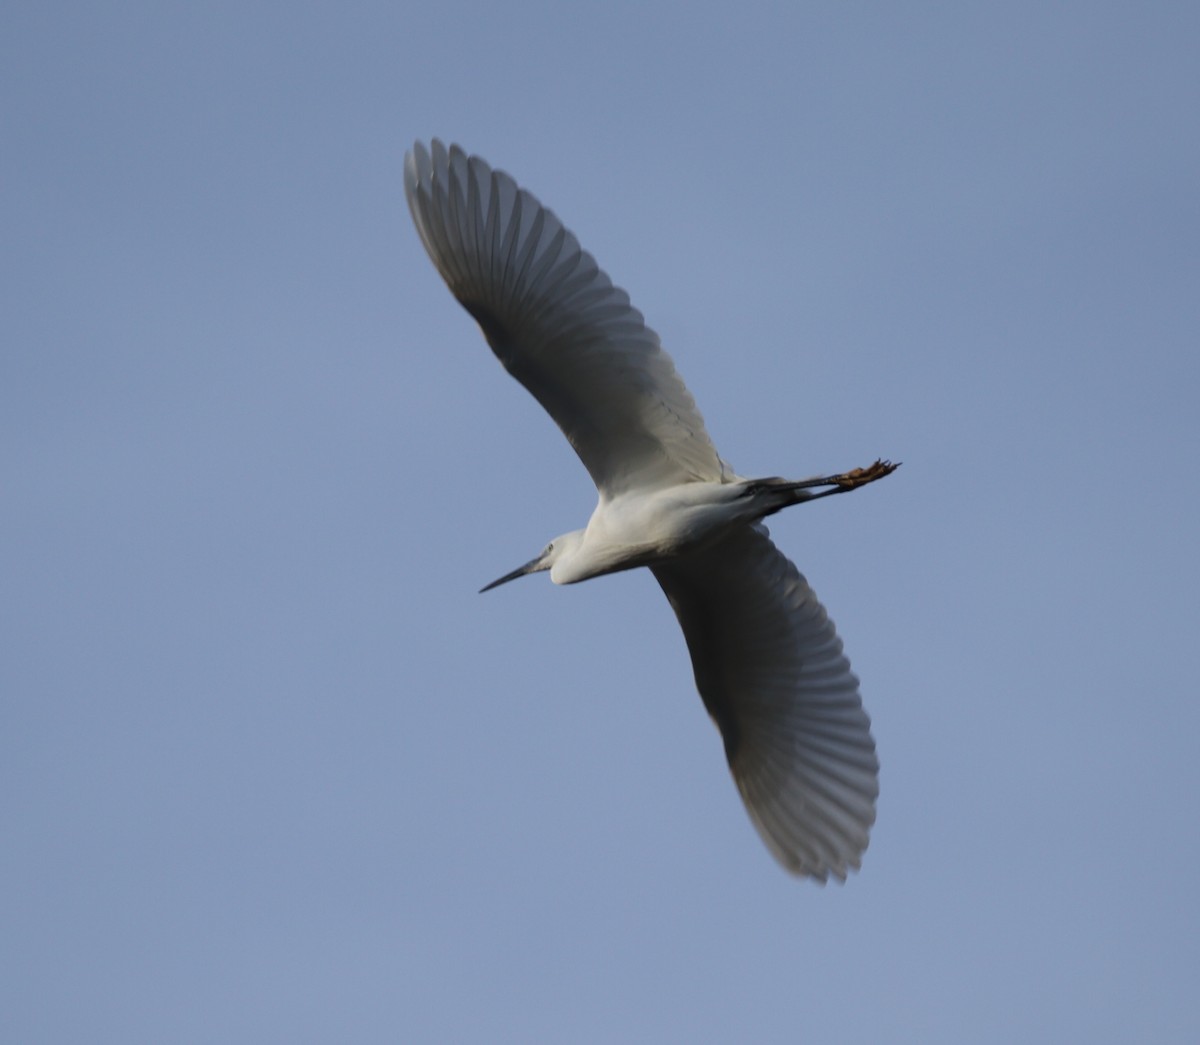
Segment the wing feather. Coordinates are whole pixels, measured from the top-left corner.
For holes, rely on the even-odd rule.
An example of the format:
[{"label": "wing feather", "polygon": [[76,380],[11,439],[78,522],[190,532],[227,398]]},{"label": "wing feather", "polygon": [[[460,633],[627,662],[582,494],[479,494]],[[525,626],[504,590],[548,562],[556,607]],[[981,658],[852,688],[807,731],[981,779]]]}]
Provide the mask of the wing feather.
[{"label": "wing feather", "polygon": [[758,525],[735,531],[713,547],[654,565],[652,569],[679,619],[692,657],[697,688],[723,736],[731,772],[753,823],[775,857],[791,872],[824,880],[830,875],[843,880],[850,869],[859,867],[875,817],[879,763],[858,686],[832,622],[799,571],[772,543],[764,526]]},{"label": "wing feather", "polygon": [[503,172],[491,169],[483,160],[434,139],[428,151],[418,142],[405,159],[405,187],[410,210],[424,247],[454,295],[480,325],[492,349],[508,371],[532,393],[564,432],[603,495],[612,496],[639,486],[735,478],[710,441],[701,416],[671,360],[624,291],[616,287],[558,218]]}]

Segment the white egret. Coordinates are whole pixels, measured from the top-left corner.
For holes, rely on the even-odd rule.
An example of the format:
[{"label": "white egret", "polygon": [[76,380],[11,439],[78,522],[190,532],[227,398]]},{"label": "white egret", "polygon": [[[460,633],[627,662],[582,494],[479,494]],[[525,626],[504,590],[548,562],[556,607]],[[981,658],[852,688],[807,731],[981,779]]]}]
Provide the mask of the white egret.
[{"label": "white egret", "polygon": [[656,335],[556,216],[504,173],[435,139],[429,150],[417,142],[404,163],[408,205],[424,246],[452,293],[477,322],[501,364],[544,406],[574,448],[598,488],[598,503],[586,527],[554,539],[533,559],[482,590],[543,570],[559,585],[640,566],[649,566],[678,617],[693,661],[695,680],[707,710],[721,732],[731,773],[753,823],[773,855],[791,872],[824,881],[859,866],[875,816],[879,762],[855,677],[827,613],[795,566],[773,545],[760,519],[790,505],[848,491],[889,474],[896,466],[883,461],[850,472],[802,481],[739,477],[718,455],[690,395]]}]

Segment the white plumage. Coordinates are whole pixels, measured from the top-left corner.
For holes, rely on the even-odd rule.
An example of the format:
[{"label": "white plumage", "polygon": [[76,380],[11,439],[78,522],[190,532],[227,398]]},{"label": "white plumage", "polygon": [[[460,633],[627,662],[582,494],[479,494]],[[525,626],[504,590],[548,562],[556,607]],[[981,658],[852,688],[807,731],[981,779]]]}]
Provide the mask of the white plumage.
[{"label": "white plumage", "polygon": [[586,528],[556,538],[537,557],[483,589],[544,569],[560,584],[644,565],[652,570],[677,614],[691,654],[698,689],[724,740],[728,762],[751,819],[772,853],[789,871],[823,880],[858,867],[874,820],[879,768],[867,714],[835,628],[804,578],[770,540],[760,519],[789,505],[854,489],[890,473],[896,466],[883,462],[842,474],[803,481],[741,478],[718,456],[694,402],[654,332],[555,215],[506,175],[460,149],[434,140],[429,152],[418,142],[405,160],[405,186],[410,210],[424,246],[450,289],[477,322],[504,367],[533,394],[561,428],[596,483],[599,502]]}]

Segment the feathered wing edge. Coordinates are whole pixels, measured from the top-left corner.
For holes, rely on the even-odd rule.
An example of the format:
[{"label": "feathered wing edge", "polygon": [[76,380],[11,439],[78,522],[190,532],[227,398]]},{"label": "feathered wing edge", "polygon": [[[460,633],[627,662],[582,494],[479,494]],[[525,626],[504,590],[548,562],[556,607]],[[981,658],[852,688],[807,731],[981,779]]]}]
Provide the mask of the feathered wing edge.
[{"label": "feathered wing edge", "polygon": [[733,533],[714,547],[651,567],[679,619],[692,657],[697,687],[724,740],[730,769],[753,824],[774,856],[790,872],[824,881],[831,875],[841,880],[860,865],[875,817],[879,764],[859,689],[832,622],[800,572],[774,545],[761,524]]},{"label": "feathered wing edge", "polygon": [[696,405],[658,339],[623,290],[616,287],[558,218],[504,172],[492,169],[482,159],[434,139],[428,152],[417,142],[405,160],[405,188],[410,211],[425,249],[454,295],[480,325],[491,347],[508,371],[533,394],[561,428],[601,490],[611,494],[638,484],[694,479],[719,480],[734,476],[714,449]]}]

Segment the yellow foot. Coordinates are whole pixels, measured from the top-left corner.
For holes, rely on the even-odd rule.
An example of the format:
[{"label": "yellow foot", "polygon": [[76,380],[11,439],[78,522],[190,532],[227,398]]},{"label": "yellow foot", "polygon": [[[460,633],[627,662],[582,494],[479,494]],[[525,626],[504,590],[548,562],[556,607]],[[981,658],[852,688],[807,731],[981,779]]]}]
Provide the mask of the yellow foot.
[{"label": "yellow foot", "polygon": [[841,489],[853,489],[875,481],[890,474],[898,468],[900,463],[893,463],[883,460],[878,460],[866,468],[859,468],[835,477],[835,481]]}]

